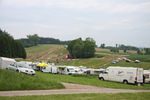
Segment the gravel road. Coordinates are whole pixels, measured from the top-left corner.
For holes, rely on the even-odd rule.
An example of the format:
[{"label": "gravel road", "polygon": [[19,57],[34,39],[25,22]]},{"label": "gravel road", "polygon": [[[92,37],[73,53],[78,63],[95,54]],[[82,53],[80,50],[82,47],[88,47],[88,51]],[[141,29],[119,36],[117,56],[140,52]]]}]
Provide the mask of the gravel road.
[{"label": "gravel road", "polygon": [[66,88],[67,89],[51,90],[33,90],[17,91],[0,91],[0,96],[20,96],[35,95],[44,95],[59,94],[72,94],[87,93],[128,93],[143,92],[150,92],[150,90],[137,90],[121,89],[117,89],[105,88],[93,86],[85,85],[74,84],[68,83],[62,83]]}]

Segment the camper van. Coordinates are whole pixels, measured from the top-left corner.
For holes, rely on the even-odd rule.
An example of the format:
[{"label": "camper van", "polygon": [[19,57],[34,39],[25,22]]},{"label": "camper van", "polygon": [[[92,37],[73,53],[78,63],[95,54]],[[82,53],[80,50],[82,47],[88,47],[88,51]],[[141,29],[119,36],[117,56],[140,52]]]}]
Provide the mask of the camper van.
[{"label": "camper van", "polygon": [[144,70],[145,83],[150,83],[150,70]]},{"label": "camper van", "polygon": [[62,74],[69,75],[75,74],[75,71],[73,66],[58,66],[58,73]]},{"label": "camper van", "polygon": [[99,79],[102,80],[106,80],[119,82],[123,82],[124,84],[131,83],[135,84],[138,83],[143,83],[143,70],[142,68],[126,67],[113,66],[109,67],[102,72],[104,73],[99,74]]},{"label": "camper van", "polygon": [[0,57],[0,69],[6,69],[8,65],[9,65],[14,62],[17,62],[13,59],[4,57]]}]

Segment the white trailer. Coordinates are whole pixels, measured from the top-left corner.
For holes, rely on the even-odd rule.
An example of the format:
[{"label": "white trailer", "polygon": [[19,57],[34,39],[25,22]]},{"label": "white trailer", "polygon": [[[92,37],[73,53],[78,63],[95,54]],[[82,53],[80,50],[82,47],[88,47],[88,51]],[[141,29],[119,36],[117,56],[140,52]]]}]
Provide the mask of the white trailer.
[{"label": "white trailer", "polygon": [[75,73],[74,67],[70,66],[58,66],[58,73],[60,74],[71,75]]},{"label": "white trailer", "polygon": [[4,57],[0,57],[0,69],[6,69],[8,65],[9,65],[14,62],[17,62],[13,59]]},{"label": "white trailer", "polygon": [[143,68],[126,67],[113,66],[109,67],[103,72],[104,73],[99,74],[99,79],[102,80],[107,80],[111,81],[122,82],[126,84],[128,83],[132,83],[134,84],[139,83],[143,83]]},{"label": "white trailer", "polygon": [[41,67],[41,70],[42,72],[51,73],[51,67]]},{"label": "white trailer", "polygon": [[145,83],[150,83],[150,70],[144,70]]}]

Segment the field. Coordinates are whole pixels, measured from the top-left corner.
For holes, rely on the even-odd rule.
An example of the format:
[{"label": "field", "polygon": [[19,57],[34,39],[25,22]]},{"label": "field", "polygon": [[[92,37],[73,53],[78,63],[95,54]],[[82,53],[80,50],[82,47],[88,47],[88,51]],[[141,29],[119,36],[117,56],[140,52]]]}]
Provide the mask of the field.
[{"label": "field", "polygon": [[70,94],[66,95],[68,94],[62,95],[54,95],[38,96],[21,96],[5,97],[0,97],[0,100],[149,100],[150,97],[150,93],[119,93],[115,94]]},{"label": "field", "polygon": [[93,75],[65,75],[53,74],[38,72],[36,72],[36,76],[30,76],[25,74],[19,73],[12,71],[4,70],[0,70],[0,86],[2,86],[4,87],[0,87],[0,90],[32,90],[49,89],[57,89],[64,88],[62,84],[61,86],[61,82],[73,83],[86,85],[90,85],[94,86],[110,88],[125,89],[150,89],[150,84],[145,84],[145,86],[137,87],[139,86],[128,84],[126,86],[126,84],[114,82],[106,81],[100,81],[97,76]]}]

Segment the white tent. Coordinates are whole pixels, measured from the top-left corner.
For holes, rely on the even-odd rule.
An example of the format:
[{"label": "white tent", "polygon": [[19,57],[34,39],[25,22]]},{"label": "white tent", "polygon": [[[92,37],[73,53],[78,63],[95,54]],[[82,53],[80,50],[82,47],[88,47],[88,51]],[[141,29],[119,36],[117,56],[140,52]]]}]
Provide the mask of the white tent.
[{"label": "white tent", "polygon": [[6,69],[6,67],[10,64],[14,62],[17,62],[13,59],[4,57],[0,57],[0,69]]}]

